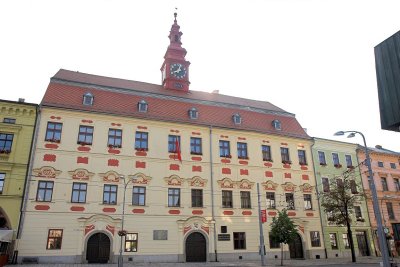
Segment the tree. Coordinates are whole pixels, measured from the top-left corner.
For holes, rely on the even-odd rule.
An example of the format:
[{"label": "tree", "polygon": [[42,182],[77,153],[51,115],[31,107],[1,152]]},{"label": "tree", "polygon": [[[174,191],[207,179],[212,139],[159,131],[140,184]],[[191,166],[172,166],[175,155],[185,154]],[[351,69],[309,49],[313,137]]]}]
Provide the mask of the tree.
[{"label": "tree", "polygon": [[329,221],[339,226],[345,225],[347,228],[347,233],[351,250],[352,262],[356,262],[356,260],[353,240],[351,226],[354,209],[355,204],[364,199],[364,194],[359,190],[360,186],[356,184],[354,170],[348,170],[341,175],[343,176],[334,177],[329,179],[327,184],[324,185],[323,191],[319,194],[321,206],[326,213]]},{"label": "tree", "polygon": [[286,211],[286,209],[281,210],[283,211],[278,211],[278,216],[273,218],[273,223],[272,221],[271,227],[270,238],[276,242],[280,243],[281,245],[281,267],[283,264],[283,245],[281,244],[287,244],[293,241],[297,233],[296,225],[294,223],[289,217]]}]

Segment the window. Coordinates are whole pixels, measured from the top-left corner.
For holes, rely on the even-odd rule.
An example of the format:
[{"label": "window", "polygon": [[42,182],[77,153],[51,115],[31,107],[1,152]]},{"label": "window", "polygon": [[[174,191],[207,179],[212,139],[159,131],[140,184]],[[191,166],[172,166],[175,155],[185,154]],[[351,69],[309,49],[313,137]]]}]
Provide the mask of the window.
[{"label": "window", "polygon": [[50,202],[52,199],[53,188],[54,182],[50,181],[39,181],[38,184],[38,189],[36,199],[36,201],[41,202]]},{"label": "window", "polygon": [[114,205],[117,204],[117,185],[106,185],[108,184],[104,185],[103,194],[103,204],[110,204]]},{"label": "window", "polygon": [[322,178],[323,192],[330,192],[330,188],[329,179],[327,178]]},{"label": "window", "polygon": [[275,201],[275,193],[273,192],[266,192],[266,200],[267,208],[270,209],[274,209],[276,208]]},{"label": "window", "polygon": [[299,162],[300,165],[307,165],[306,154],[305,150],[298,150],[298,154]]},{"label": "window", "polygon": [[321,245],[320,235],[319,231],[310,231],[311,246],[314,247],[320,247]]},{"label": "window", "polygon": [[393,206],[391,202],[386,202],[387,210],[389,219],[392,220],[396,219],[395,218],[394,212],[393,210]]},{"label": "window", "polygon": [[318,151],[318,153],[319,161],[320,165],[328,165],[326,164],[325,153],[321,151],[320,151]]},{"label": "window", "polygon": [[327,218],[327,219],[330,223],[331,222],[335,221],[335,219],[332,211],[328,211],[326,212]]},{"label": "window", "polygon": [[3,123],[15,124],[16,123],[16,119],[12,118],[3,118]]},{"label": "window", "polygon": [[146,101],[142,100],[138,102],[138,111],[141,112],[147,112],[148,110],[148,105]]},{"label": "window", "polygon": [[285,196],[286,197],[287,209],[292,210],[296,209],[295,208],[294,198],[294,194],[292,193],[286,193]]},{"label": "window", "polygon": [[279,148],[281,149],[281,153],[282,163],[291,163],[290,160],[289,153],[289,149],[284,147]]},{"label": "window", "polygon": [[225,208],[231,208],[233,207],[232,196],[232,191],[222,190],[222,207]]},{"label": "window", "polygon": [[242,191],[240,192],[241,202],[241,208],[244,209],[250,209],[251,207],[251,199],[250,192],[248,191]]},{"label": "window", "polygon": [[231,157],[230,150],[230,143],[231,142],[227,141],[220,140],[219,143],[220,153],[220,157]]},{"label": "window", "polygon": [[192,207],[203,207],[203,190],[201,189],[193,189],[191,190],[192,202]]},{"label": "window", "polygon": [[342,179],[338,178],[339,179],[336,179],[337,188],[340,189],[344,189],[344,183]]},{"label": "window", "polygon": [[234,242],[234,249],[237,250],[242,249],[246,249],[246,237],[245,232],[233,232]]},{"label": "window", "polygon": [[247,143],[243,143],[239,142],[237,144],[237,148],[238,158],[241,159],[248,159],[247,147]]},{"label": "window", "polygon": [[262,155],[263,161],[272,161],[271,152],[271,147],[266,145],[262,145]]},{"label": "window", "polygon": [[384,167],[384,163],[380,161],[378,161],[378,167]]},{"label": "window", "polygon": [[281,130],[281,122],[278,120],[273,120],[272,122],[272,126],[273,126],[275,130]]},{"label": "window", "polygon": [[180,147],[180,136],[173,135],[169,135],[168,138],[168,152],[171,153],[178,153],[177,144],[178,142],[178,147]]},{"label": "window", "polygon": [[304,206],[305,210],[312,210],[312,198],[311,194],[304,194]]},{"label": "window", "polygon": [[135,148],[136,150],[147,151],[148,149],[148,133],[146,132],[141,132],[137,131],[135,134]]},{"label": "window", "polygon": [[91,126],[82,126],[82,124],[79,128],[78,140],[78,144],[85,145],[92,145],[93,139],[93,129],[95,129]]},{"label": "window", "polygon": [[391,170],[392,169],[396,169],[396,164],[394,163],[390,163]]},{"label": "window", "polygon": [[189,113],[190,120],[191,119],[197,119],[198,117],[198,112],[196,108],[191,108],[188,113]]},{"label": "window", "polygon": [[400,186],[399,179],[397,178],[395,178],[393,179],[396,191],[400,191]]},{"label": "window", "polygon": [[234,123],[237,124],[241,124],[242,120],[240,115],[238,114],[234,114],[232,117]]},{"label": "window", "polygon": [[59,229],[49,229],[48,233],[47,244],[46,249],[50,250],[61,249],[62,239],[63,234],[63,230]]},{"label": "window", "polygon": [[180,189],[174,188],[169,188],[168,191],[168,206],[171,207],[180,207]]},{"label": "window", "polygon": [[333,163],[335,167],[341,167],[341,165],[339,161],[339,157],[337,153],[332,153]]},{"label": "window", "polygon": [[125,236],[125,252],[137,252],[138,242],[138,234],[136,233],[127,233]]},{"label": "window", "polygon": [[61,139],[62,125],[62,123],[48,122],[47,127],[45,139],[45,141],[54,142],[59,143]]},{"label": "window", "polygon": [[141,206],[145,206],[145,205],[146,187],[133,186],[132,197],[132,205]]},{"label": "window", "polygon": [[83,105],[91,105],[89,106],[93,105],[93,102],[94,98],[92,94],[91,93],[87,93],[83,95]]},{"label": "window", "polygon": [[13,139],[14,135],[12,134],[0,133],[0,154],[8,154],[11,152],[12,142],[13,144]]},{"label": "window", "polygon": [[362,216],[361,207],[359,206],[354,206],[355,216],[357,221],[361,221],[363,219]]},{"label": "window", "polygon": [[191,137],[190,140],[190,144],[191,154],[194,155],[202,155],[202,140],[201,138]]},{"label": "window", "polygon": [[345,249],[349,249],[350,247],[348,235],[347,233],[343,233],[342,236],[343,241]]},{"label": "window", "polygon": [[351,155],[345,155],[346,164],[348,168],[354,167],[353,166],[352,159]]},{"label": "window", "polygon": [[329,234],[331,247],[333,249],[338,249],[337,238],[336,233],[331,233]]},{"label": "window", "polygon": [[269,241],[270,247],[271,249],[276,248],[280,248],[280,243],[276,241],[271,237],[271,232],[269,235]]},{"label": "window", "polygon": [[71,201],[73,203],[86,203],[87,185],[86,183],[76,183],[74,182],[72,186],[72,190]]},{"label": "window", "polygon": [[4,186],[5,177],[5,173],[0,173],[0,194],[4,193],[3,192]]},{"label": "window", "polygon": [[350,180],[350,185],[351,193],[353,194],[357,194],[359,193],[357,189],[357,185],[355,180]]},{"label": "window", "polygon": [[117,148],[121,148],[122,146],[122,130],[118,129],[109,129],[108,138],[108,146],[110,147]]},{"label": "window", "polygon": [[382,190],[384,191],[388,191],[387,179],[385,177],[381,177]]}]

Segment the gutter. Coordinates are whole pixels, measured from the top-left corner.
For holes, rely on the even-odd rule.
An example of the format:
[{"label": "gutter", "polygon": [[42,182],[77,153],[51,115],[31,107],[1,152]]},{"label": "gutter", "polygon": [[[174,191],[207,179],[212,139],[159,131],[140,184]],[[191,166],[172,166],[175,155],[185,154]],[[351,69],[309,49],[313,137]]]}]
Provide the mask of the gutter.
[{"label": "gutter", "polygon": [[212,216],[212,220],[214,223],[213,231],[214,239],[214,248],[215,258],[215,262],[218,262],[217,245],[216,225],[215,215],[214,192],[214,183],[213,170],[212,143],[212,126],[209,126],[210,138],[210,144],[209,149],[210,147],[210,173],[211,193],[211,198]]}]

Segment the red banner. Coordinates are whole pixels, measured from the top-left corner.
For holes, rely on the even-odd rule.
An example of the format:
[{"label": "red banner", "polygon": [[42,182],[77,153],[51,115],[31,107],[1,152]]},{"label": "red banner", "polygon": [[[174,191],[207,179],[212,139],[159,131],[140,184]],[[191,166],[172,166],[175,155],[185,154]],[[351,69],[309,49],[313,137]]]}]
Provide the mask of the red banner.
[{"label": "red banner", "polygon": [[262,223],[268,222],[267,221],[267,214],[265,209],[263,210],[261,210],[261,217]]}]

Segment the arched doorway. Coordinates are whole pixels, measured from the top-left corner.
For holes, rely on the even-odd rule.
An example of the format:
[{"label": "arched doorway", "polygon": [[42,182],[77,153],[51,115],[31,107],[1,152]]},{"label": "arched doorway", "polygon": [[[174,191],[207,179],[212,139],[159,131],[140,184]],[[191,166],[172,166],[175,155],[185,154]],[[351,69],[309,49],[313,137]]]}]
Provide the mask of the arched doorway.
[{"label": "arched doorway", "polygon": [[204,262],[207,260],[206,251],[206,240],[204,236],[200,233],[198,232],[194,232],[189,235],[186,240],[186,246],[185,244],[186,252],[186,262]]},{"label": "arched doorway", "polygon": [[86,258],[89,264],[90,263],[106,263],[109,261],[110,253],[110,240],[108,236],[106,234],[102,233],[95,233],[97,234],[94,234],[88,239],[87,244],[87,249]]},{"label": "arched doorway", "polygon": [[296,234],[295,239],[290,243],[289,244],[290,258],[293,259],[302,259],[304,258],[303,253],[302,241],[300,235],[298,234]]}]

